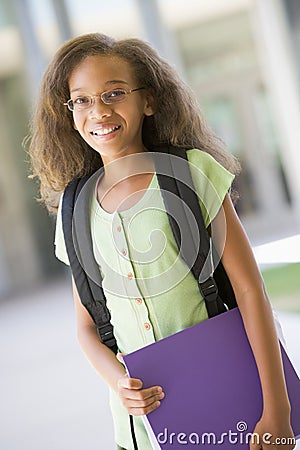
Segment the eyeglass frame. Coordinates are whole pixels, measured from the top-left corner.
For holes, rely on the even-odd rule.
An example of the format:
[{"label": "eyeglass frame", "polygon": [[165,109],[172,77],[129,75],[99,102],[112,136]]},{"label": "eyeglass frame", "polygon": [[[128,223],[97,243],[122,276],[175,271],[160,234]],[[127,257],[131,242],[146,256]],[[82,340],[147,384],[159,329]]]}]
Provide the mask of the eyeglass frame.
[{"label": "eyeglass frame", "polygon": [[[128,90],[121,88],[111,89],[103,92],[99,94],[91,95],[82,95],[82,97],[87,97],[91,99],[91,102],[89,106],[85,108],[79,109],[79,111],[82,111],[90,109],[95,103],[95,99],[96,97],[100,97],[102,102],[107,105],[115,104],[116,103],[120,103],[126,100],[127,96],[133,92],[138,91],[144,89],[146,89],[144,85],[143,87],[136,88]],[[123,91],[126,95],[123,99],[110,102],[105,101],[103,98],[104,95],[113,91]],[[69,111],[73,112],[77,110],[76,109],[74,103],[76,99],[74,100],[71,98],[62,104],[68,107]],[[71,108],[70,103],[73,102],[73,109]]]}]

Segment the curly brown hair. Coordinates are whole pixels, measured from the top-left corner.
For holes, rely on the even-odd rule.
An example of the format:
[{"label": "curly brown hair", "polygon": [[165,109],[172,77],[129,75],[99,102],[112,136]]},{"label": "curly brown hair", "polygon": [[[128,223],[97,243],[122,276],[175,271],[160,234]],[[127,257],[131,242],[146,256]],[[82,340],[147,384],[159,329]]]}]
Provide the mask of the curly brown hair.
[{"label": "curly brown hair", "polygon": [[100,155],[86,143],[73,126],[72,115],[67,112],[63,102],[69,98],[69,77],[75,67],[87,57],[95,55],[110,56],[118,56],[128,62],[133,69],[137,82],[148,89],[155,96],[156,111],[154,115],[144,118],[142,133],[143,144],[150,150],[166,144],[184,148],[198,148],[209,153],[225,167],[233,173],[237,173],[239,169],[238,161],[225,150],[223,143],[207,125],[201,113],[193,92],[180,78],[172,66],[162,59],[150,45],[138,39],[117,40],[99,33],[93,33],[79,36],[66,42],[57,52],[48,66],[42,80],[36,108],[31,123],[31,131],[28,140],[32,171],[31,177],[38,177],[40,184],[40,201],[44,202],[49,211],[57,211],[59,195],[72,179],[83,176],[100,167],[102,163]]}]

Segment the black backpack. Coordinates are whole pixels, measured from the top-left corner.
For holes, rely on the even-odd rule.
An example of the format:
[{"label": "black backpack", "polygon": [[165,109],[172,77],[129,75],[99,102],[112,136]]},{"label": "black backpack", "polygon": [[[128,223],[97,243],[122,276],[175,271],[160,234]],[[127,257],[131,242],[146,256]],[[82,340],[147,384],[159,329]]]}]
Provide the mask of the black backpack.
[{"label": "black backpack", "polygon": [[[211,239],[205,226],[195,189],[193,183],[185,150],[173,147],[166,147],[153,152],[158,180],[171,227],[182,258],[189,266],[195,278],[198,282],[200,292],[205,302],[209,318],[213,317],[227,310],[237,306],[235,296],[229,280],[221,261],[211,243]],[[92,177],[99,177],[98,171],[79,179],[73,180],[66,188],[63,196],[62,213],[63,232],[71,269],[81,301],[88,311],[96,325],[101,341],[116,353],[117,347],[103,290],[100,272],[93,255],[89,218],[89,197],[92,191],[89,187],[82,190],[83,186],[87,187],[88,180],[92,181]],[[195,249],[195,233],[199,230],[200,247]],[[74,215],[75,203],[81,213]],[[210,257],[217,262],[216,267],[212,267]],[[207,267],[204,274],[202,270]],[[94,183],[89,184],[94,188]],[[87,271],[82,267],[88,267]],[[177,201],[178,197],[182,201]],[[79,250],[84,248],[84,252]]]},{"label": "black backpack", "polygon": [[[166,210],[175,240],[179,249],[180,255],[190,268],[198,284],[200,292],[205,302],[209,318],[213,317],[237,306],[235,296],[231,285],[222,263],[213,246],[208,232],[205,226],[197,195],[194,187],[186,154],[186,150],[169,146],[157,149],[153,153],[157,177]],[[82,303],[88,311],[97,327],[98,334],[102,342],[106,345],[116,354],[118,350],[103,289],[101,275],[93,254],[92,242],[89,219],[90,198],[95,185],[94,182],[103,168],[80,179],[73,180],[64,191],[62,207],[62,218],[64,237],[72,274]],[[134,442],[134,448],[137,448],[134,435],[132,417],[131,418],[131,429]],[[74,215],[75,204],[80,213]]]}]

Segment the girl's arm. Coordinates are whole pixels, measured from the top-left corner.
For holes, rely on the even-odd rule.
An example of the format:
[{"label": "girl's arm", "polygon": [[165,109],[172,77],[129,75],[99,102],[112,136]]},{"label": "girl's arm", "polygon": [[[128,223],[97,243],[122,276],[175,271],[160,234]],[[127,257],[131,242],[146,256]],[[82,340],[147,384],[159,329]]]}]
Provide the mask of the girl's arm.
[{"label": "girl's arm", "polygon": [[77,334],[80,345],[87,358],[98,373],[110,387],[118,393],[124,406],[125,406],[129,414],[138,415],[148,414],[159,406],[160,402],[164,395],[161,387],[156,386],[146,389],[142,389],[142,381],[138,379],[128,378],[124,366],[117,360],[116,356],[108,347],[101,343],[95,324],[86,309],[82,304],[76,287],[73,278],[72,280],[77,326]]},{"label": "girl's arm", "polygon": [[[264,433],[272,434],[271,441],[275,443],[276,438],[293,437],[290,421],[290,406],[284,376],[279,344],[275,328],[271,307],[265,291],[262,278],[251,249],[249,242],[233,206],[230,197],[226,195],[222,209],[214,220],[212,225],[213,235],[217,235],[216,245],[222,255],[222,261],[233,287],[249,341],[252,348],[259,372],[262,387],[263,399],[263,413],[254,431],[262,437]],[[266,448],[261,438],[260,445],[252,445],[251,449]],[[284,449],[292,449],[295,445],[285,445]],[[273,448],[283,448],[282,446],[274,444]]]}]

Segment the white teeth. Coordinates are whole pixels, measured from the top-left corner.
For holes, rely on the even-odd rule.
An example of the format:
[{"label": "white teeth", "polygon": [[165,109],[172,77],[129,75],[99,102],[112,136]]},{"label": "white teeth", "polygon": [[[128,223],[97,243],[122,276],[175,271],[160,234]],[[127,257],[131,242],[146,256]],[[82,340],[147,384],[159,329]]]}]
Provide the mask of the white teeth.
[{"label": "white teeth", "polygon": [[115,131],[120,128],[120,126],[116,126],[116,127],[107,128],[103,128],[98,130],[92,131],[91,133],[96,136],[101,136],[106,135]]}]

